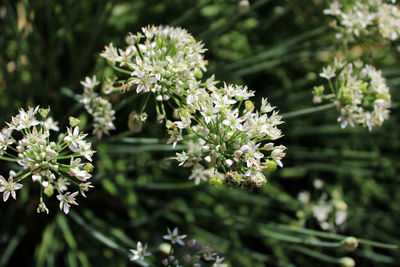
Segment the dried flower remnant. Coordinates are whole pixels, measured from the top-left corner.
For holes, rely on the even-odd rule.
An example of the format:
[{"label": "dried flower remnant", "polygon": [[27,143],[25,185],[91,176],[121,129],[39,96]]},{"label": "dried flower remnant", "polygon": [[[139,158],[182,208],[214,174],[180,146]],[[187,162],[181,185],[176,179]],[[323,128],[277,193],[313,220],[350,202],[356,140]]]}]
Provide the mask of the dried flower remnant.
[{"label": "dried flower remnant", "polygon": [[[314,102],[318,103],[324,100],[334,102],[341,115],[338,119],[344,129],[347,125],[367,127],[370,131],[375,126],[380,126],[389,116],[389,108],[391,104],[391,96],[385,80],[381,75],[381,71],[377,70],[372,65],[366,65],[360,61],[352,63],[345,62],[341,62],[335,59],[335,62],[327,68],[324,68],[320,76],[328,80],[328,85],[314,87]],[[330,90],[327,95],[325,91]],[[331,74],[327,74],[328,69]]]},{"label": "dried flower remnant", "polygon": [[111,103],[107,100],[101,97],[96,93],[95,94],[94,89],[99,83],[96,78],[96,76],[91,77],[86,77],[85,81],[81,81],[81,83],[84,87],[84,92],[82,96],[81,102],[83,103],[85,108],[89,114],[93,117],[94,121],[93,128],[94,126],[93,132],[99,140],[101,139],[103,134],[109,135],[110,130],[114,130],[115,126],[113,122],[115,119],[115,112],[112,108]]},{"label": "dried flower remnant", "polygon": [[[69,204],[76,204],[75,199],[77,192],[60,199],[64,192],[68,190],[71,183],[77,186],[91,178],[91,174],[84,168],[88,165],[82,160],[92,161],[92,157],[95,152],[91,148],[91,144],[85,140],[86,134],[80,132],[78,126],[68,128],[64,134],[59,135],[58,140],[51,141],[51,131],[58,131],[57,123],[52,118],[48,116],[50,109],[40,109],[37,107],[26,110],[20,109],[19,114],[12,118],[11,122],[0,132],[0,160],[15,162],[23,168],[19,172],[10,171],[10,177],[7,183],[1,175],[0,180],[0,191],[3,192],[3,198],[5,202],[10,195],[15,199],[15,190],[23,188],[20,182],[29,177],[40,185],[41,189],[40,203],[36,211],[49,213],[43,199],[45,195],[49,197],[53,195],[55,189],[60,194],[56,197],[62,202],[62,208],[66,214],[69,209]],[[39,112],[40,118],[37,117]]]}]

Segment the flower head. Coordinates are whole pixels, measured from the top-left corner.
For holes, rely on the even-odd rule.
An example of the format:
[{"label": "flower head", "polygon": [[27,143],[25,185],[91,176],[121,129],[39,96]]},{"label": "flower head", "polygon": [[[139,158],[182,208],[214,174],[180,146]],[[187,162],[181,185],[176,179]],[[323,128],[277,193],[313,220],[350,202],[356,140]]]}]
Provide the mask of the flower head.
[{"label": "flower head", "polygon": [[[69,209],[69,204],[76,204],[75,199],[76,194],[67,193],[64,198],[60,199],[62,192],[68,191],[71,181],[75,184],[77,184],[82,192],[87,191],[90,186],[90,182],[86,181],[92,177],[89,172],[94,167],[86,168],[87,164],[84,164],[83,160],[91,161],[94,152],[91,148],[91,144],[85,140],[86,134],[82,133],[73,121],[74,128],[67,128],[67,132],[59,135],[58,139],[52,140],[52,131],[58,131],[57,122],[48,116],[50,109],[41,109],[37,108],[30,108],[26,111],[20,108],[19,114],[12,118],[12,122],[7,124],[9,126],[3,129],[0,135],[0,150],[3,154],[1,159],[14,162],[20,165],[22,170],[18,172],[10,171],[10,177],[7,183],[3,177],[0,177],[0,192],[3,192],[3,197],[4,201],[8,199],[10,194],[13,198],[16,198],[15,190],[22,188],[22,184],[13,182],[14,180],[22,182],[26,178],[30,177],[33,182],[38,184],[45,196],[49,197],[53,195],[54,188],[61,194],[57,197],[61,202],[61,208],[67,213]],[[41,195],[39,206],[36,211],[49,213],[42,196]],[[36,116],[38,112],[41,116]],[[79,186],[83,182],[85,185]]]}]

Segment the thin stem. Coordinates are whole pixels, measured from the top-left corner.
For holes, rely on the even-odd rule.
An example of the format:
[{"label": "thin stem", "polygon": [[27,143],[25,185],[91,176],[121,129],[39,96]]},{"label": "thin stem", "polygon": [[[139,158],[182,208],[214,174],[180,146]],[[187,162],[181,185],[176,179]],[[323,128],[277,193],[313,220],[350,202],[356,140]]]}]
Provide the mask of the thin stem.
[{"label": "thin stem", "polygon": [[335,105],[334,103],[331,103],[323,105],[320,106],[307,108],[282,114],[280,115],[284,118],[282,119],[289,119],[311,114],[321,112],[327,110],[332,109],[336,106]]},{"label": "thin stem", "polygon": [[16,158],[2,157],[1,155],[0,159],[3,160],[13,162],[17,162],[17,159]]},{"label": "thin stem", "polygon": [[118,67],[114,65],[111,65],[113,69],[114,69],[122,73],[129,74],[130,76],[132,72]]}]

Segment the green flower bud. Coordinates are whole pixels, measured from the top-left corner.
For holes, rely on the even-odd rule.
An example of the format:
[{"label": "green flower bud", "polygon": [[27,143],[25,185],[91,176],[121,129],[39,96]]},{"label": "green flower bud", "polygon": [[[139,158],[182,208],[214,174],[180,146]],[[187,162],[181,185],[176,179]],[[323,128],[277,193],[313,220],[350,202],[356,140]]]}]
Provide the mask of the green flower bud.
[{"label": "green flower bud", "polygon": [[94,168],[94,167],[91,163],[87,163],[86,165],[85,163],[84,170],[88,172],[92,172]]},{"label": "green flower bud", "polygon": [[355,266],[355,262],[352,258],[348,257],[344,257],[340,259],[339,262],[342,265],[340,266],[347,267],[353,267]]},{"label": "green flower bud", "polygon": [[39,111],[38,111],[42,118],[44,119],[48,116],[50,109],[51,108],[43,109],[45,108],[40,108]]},{"label": "green flower bud", "polygon": [[245,102],[245,107],[248,112],[252,112],[253,111],[255,107],[254,108],[254,103],[252,101],[248,100],[246,101]]},{"label": "green flower bud", "polygon": [[69,122],[71,127],[75,127],[79,125],[78,124],[80,123],[80,120],[77,118],[70,116],[69,118]]},{"label": "green flower bud", "polygon": [[44,191],[44,193],[47,197],[51,197],[53,195],[54,191],[54,187],[50,185],[46,187],[45,186],[43,193]]},{"label": "green flower bud", "polygon": [[265,166],[266,165],[268,170],[272,172],[276,171],[277,169],[277,165],[278,165],[275,161],[271,160],[269,160],[265,162]]},{"label": "green flower bud", "polygon": [[203,77],[203,73],[201,71],[197,71],[195,74],[195,77],[199,79],[201,79]]},{"label": "green flower bud", "polygon": [[209,183],[212,185],[219,186],[223,185],[223,181],[220,177],[216,175],[217,176],[213,176],[210,180],[209,178]]},{"label": "green flower bud", "polygon": [[344,201],[340,200],[336,200],[334,204],[335,208],[336,209],[340,211],[344,211],[347,210],[347,205]]},{"label": "green flower bud", "polygon": [[341,241],[341,247],[345,250],[351,252],[349,251],[354,251],[358,246],[358,240],[354,237],[348,237]]},{"label": "green flower bud", "polygon": [[324,86],[320,85],[322,86],[314,86],[313,90],[313,94],[317,96],[318,96],[322,95],[324,90]]}]

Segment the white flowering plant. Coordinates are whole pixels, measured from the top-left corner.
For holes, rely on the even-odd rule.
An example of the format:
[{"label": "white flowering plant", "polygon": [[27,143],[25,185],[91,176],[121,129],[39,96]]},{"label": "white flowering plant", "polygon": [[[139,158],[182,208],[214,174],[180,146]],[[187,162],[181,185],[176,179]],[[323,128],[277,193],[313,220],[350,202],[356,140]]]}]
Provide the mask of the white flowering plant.
[{"label": "white flowering plant", "polygon": [[400,22],[400,10],[395,0],[380,0],[344,1],[334,0],[330,2],[329,8],[324,10],[324,14],[333,16],[335,19],[334,27],[339,30],[337,37],[352,41],[358,38],[367,37],[374,37],[378,40],[382,39],[395,40],[399,38],[400,30],[398,26]]},{"label": "white flowering plant", "polygon": [[[38,4],[17,0],[0,3],[0,91],[1,120],[6,122],[18,107],[29,107],[12,118],[0,134],[0,191],[2,199],[0,231],[0,265],[25,266],[129,266],[240,266],[335,265],[346,266],[394,264],[399,261],[397,232],[399,195],[395,181],[398,173],[398,90],[399,80],[398,61],[399,10],[398,1],[386,0],[331,0],[235,1],[89,1],[42,1]],[[175,225],[196,237],[195,242],[175,227],[166,229],[166,225]],[[317,84],[323,84],[314,88],[314,102],[324,104],[311,107],[311,88]],[[57,206],[62,210],[44,217],[36,214],[56,210]],[[159,23],[173,26],[148,26],[141,28],[144,23]],[[52,106],[51,115],[48,109],[35,108],[38,103],[41,107]],[[336,107],[338,114],[322,112]],[[63,122],[72,115],[68,128]],[[326,64],[321,72],[319,62]]]},{"label": "white flowering plant", "polygon": [[377,70],[372,66],[359,61],[353,63],[343,62],[335,59],[335,63],[324,68],[320,76],[327,80],[327,85],[323,85],[314,87],[314,102],[317,103],[324,101],[328,101],[333,102],[340,113],[338,120],[344,129],[347,125],[367,127],[370,131],[375,126],[380,126],[389,116],[389,108],[391,104],[391,97],[388,86],[386,84],[385,78],[381,76],[381,71]]},{"label": "white flowering plant", "polygon": [[[140,119],[152,93],[158,122],[164,122],[170,137],[167,142],[175,145],[183,140],[189,148],[176,156],[180,166],[192,167],[192,173],[189,178],[197,184],[204,180],[216,185],[227,184],[233,187],[240,186],[244,188],[259,187],[268,182],[262,170],[275,171],[278,165],[283,166],[281,160],[285,155],[283,145],[276,145],[272,142],[283,135],[277,126],[283,122],[276,109],[264,98],[259,110],[255,109],[254,104],[249,98],[254,96],[254,92],[249,90],[246,86],[232,85],[217,86],[218,82],[213,76],[201,82],[207,61],[203,57],[204,49],[202,44],[198,42],[189,34],[180,28],[148,26],[135,35],[130,34],[125,38],[128,45],[125,49],[116,49],[111,42],[101,54],[117,72],[132,76],[124,80],[113,78],[111,83],[103,87],[105,93],[111,93],[116,90],[124,92],[136,86],[136,94],[148,94],[144,100],[139,114],[133,114],[131,120],[137,122],[132,125],[139,125],[147,119]],[[174,108],[173,117],[167,115],[166,104]]]},{"label": "white flowering plant", "polygon": [[[0,134],[0,160],[16,163],[19,168],[10,170],[8,181],[2,176],[0,176],[0,190],[3,194],[3,200],[6,202],[10,195],[16,200],[16,190],[23,188],[22,182],[26,179],[29,178],[40,186],[40,199],[37,212],[43,212],[50,213],[45,204],[44,196],[51,197],[56,191],[60,209],[68,213],[71,204],[77,205],[75,197],[80,193],[82,196],[86,197],[85,193],[92,187],[90,180],[93,167],[91,163],[95,151],[91,149],[91,143],[85,140],[87,134],[80,132],[77,119],[70,117],[70,126],[52,142],[51,133],[59,131],[58,123],[49,116],[50,108],[45,109],[38,106],[34,108],[31,107],[26,110],[21,108],[18,114],[12,118],[5,128],[3,128]],[[76,187],[77,192],[71,193],[69,190],[71,185]]]}]

